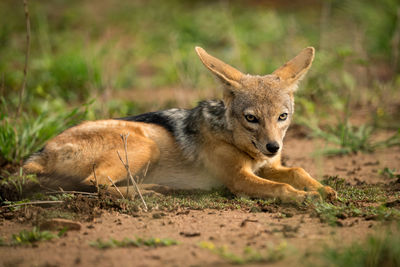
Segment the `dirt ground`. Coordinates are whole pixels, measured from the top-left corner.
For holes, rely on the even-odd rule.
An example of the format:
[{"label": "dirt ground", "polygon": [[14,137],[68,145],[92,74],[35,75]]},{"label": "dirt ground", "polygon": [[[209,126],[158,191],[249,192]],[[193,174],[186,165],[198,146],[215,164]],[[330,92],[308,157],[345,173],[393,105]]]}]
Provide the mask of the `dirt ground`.
[{"label": "dirt ground", "polygon": [[[342,218],[340,226],[330,226],[309,212],[291,207],[287,209],[267,210],[263,212],[253,212],[247,209],[212,209],[196,210],[188,208],[177,211],[163,211],[139,212],[129,215],[114,211],[100,209],[93,218],[78,219],[83,227],[77,231],[68,231],[66,235],[60,238],[38,243],[33,246],[8,246],[0,247],[0,266],[179,266],[231,266],[231,261],[205,247],[209,246],[224,247],[233,254],[242,255],[244,248],[249,246],[258,251],[262,251],[272,246],[285,246],[285,255],[282,259],[268,263],[272,266],[305,265],[313,265],[318,259],[315,255],[326,245],[337,245],[344,246],[354,241],[363,240],[369,234],[380,230],[387,223],[360,217]],[[287,166],[301,166],[319,180],[326,176],[339,176],[353,184],[370,184],[381,183],[388,184],[388,180],[378,172],[385,167],[398,168],[400,160],[400,147],[394,147],[378,151],[372,154],[363,154],[329,157],[313,156],[313,152],[323,147],[325,143],[303,137],[295,130],[285,139],[284,161]],[[100,249],[89,245],[91,241],[112,239],[121,240],[127,237],[158,238],[169,238],[179,241],[178,245],[163,247],[135,247]],[[36,221],[12,216],[4,216],[4,210],[0,220],[0,237],[7,241],[12,234],[24,229],[31,229]],[[265,263],[251,263],[250,265],[265,265]]]}]

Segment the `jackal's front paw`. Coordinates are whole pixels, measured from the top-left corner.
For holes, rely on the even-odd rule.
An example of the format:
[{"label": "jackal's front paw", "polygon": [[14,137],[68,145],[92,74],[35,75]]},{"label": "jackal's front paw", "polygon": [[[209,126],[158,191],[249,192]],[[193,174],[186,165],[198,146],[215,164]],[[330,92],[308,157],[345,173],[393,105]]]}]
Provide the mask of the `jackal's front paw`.
[{"label": "jackal's front paw", "polygon": [[318,190],[324,200],[331,202],[337,199],[337,194],[335,190],[328,186],[323,186],[325,187],[322,187]]}]

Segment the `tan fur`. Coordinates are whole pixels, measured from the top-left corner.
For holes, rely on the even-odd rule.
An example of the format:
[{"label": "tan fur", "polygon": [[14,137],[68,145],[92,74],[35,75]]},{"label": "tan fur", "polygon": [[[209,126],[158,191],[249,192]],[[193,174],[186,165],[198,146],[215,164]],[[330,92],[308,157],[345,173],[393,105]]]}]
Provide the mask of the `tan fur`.
[{"label": "tan fur", "polygon": [[[301,168],[289,168],[281,166],[281,149],[275,154],[271,154],[266,146],[273,140],[281,147],[293,110],[293,93],[296,89],[298,82],[305,74],[310,67],[314,56],[314,48],[306,48],[297,56],[270,75],[260,76],[244,75],[238,70],[208,54],[204,49],[196,47],[196,51],[204,65],[224,83],[224,102],[226,109],[226,130],[217,132],[212,130],[204,123],[200,128],[201,146],[196,148],[197,156],[195,161],[187,159],[173,135],[163,127],[155,124],[131,121],[109,120],[86,122],[65,131],[48,142],[43,151],[32,156],[24,165],[25,172],[34,173],[47,179],[46,186],[68,189],[89,188],[94,182],[93,165],[99,183],[109,185],[108,176],[119,185],[126,179],[126,172],[118,158],[117,151],[124,157],[124,146],[119,135],[128,133],[128,155],[131,171],[136,176],[141,176],[148,165],[148,171],[143,182],[149,184],[157,184],[179,189],[209,189],[225,184],[234,194],[242,194],[254,197],[276,197],[286,201],[302,201],[308,196],[319,198],[319,190],[328,198],[335,198],[336,194],[331,188],[323,186]],[[259,119],[259,123],[251,123],[245,120],[247,113]],[[277,120],[285,113],[290,117],[284,121]]]}]

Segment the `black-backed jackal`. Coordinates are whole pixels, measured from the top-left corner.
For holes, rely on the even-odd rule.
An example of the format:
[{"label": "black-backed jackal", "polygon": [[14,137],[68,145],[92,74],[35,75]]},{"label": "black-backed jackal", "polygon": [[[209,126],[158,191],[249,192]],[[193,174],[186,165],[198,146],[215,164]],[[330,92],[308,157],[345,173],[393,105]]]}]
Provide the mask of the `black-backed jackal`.
[{"label": "black-backed jackal", "polygon": [[[129,159],[131,173],[135,176],[148,168],[143,183],[161,185],[176,189],[208,189],[224,185],[233,193],[262,198],[276,197],[284,201],[302,201],[307,197],[320,198],[320,193],[327,198],[336,198],[334,189],[322,185],[301,168],[290,168],[281,166],[281,154],[284,136],[289,126],[294,110],[294,94],[299,82],[311,66],[314,56],[314,48],[307,47],[291,60],[271,74],[263,76],[244,74],[207,53],[201,47],[196,47],[196,52],[204,64],[223,84],[223,101],[201,101],[198,106],[192,109],[172,109],[153,112],[131,117],[86,122],[65,131],[48,142],[43,149],[30,157],[24,165],[24,172],[37,174],[39,178],[47,187],[62,188],[66,190],[91,189],[95,181],[93,166],[96,166],[96,179],[98,183],[110,185],[109,176],[117,185],[127,178],[127,173],[118,156],[116,151],[124,152],[124,144],[119,135],[130,134],[127,143],[127,155]],[[109,190],[114,191],[114,187],[108,186]]]}]

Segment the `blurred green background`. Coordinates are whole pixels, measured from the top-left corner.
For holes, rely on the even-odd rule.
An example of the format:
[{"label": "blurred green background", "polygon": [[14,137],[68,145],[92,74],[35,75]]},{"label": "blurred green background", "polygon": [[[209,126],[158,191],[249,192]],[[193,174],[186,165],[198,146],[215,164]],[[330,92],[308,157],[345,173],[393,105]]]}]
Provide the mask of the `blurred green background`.
[{"label": "blurred green background", "polygon": [[[1,0],[0,5],[0,164],[18,164],[31,153],[37,150],[52,136],[82,120],[118,117],[174,106],[191,108],[203,98],[217,98],[221,95],[220,88],[195,55],[194,46],[198,45],[246,73],[268,74],[294,56],[304,47],[315,46],[317,53],[313,66],[297,94],[295,123],[305,125],[310,135],[323,138],[334,145],[333,153],[371,152],[381,146],[390,146],[399,144],[398,131],[400,124],[400,5],[397,0],[378,0],[234,1],[148,1],[142,0],[128,1],[108,0],[100,1],[74,0],[28,1],[31,29],[31,41],[26,91],[23,97],[22,113],[17,114],[18,95],[22,85],[26,45],[26,24],[23,0]],[[373,143],[373,136],[379,129],[395,133],[382,143]]]}]

